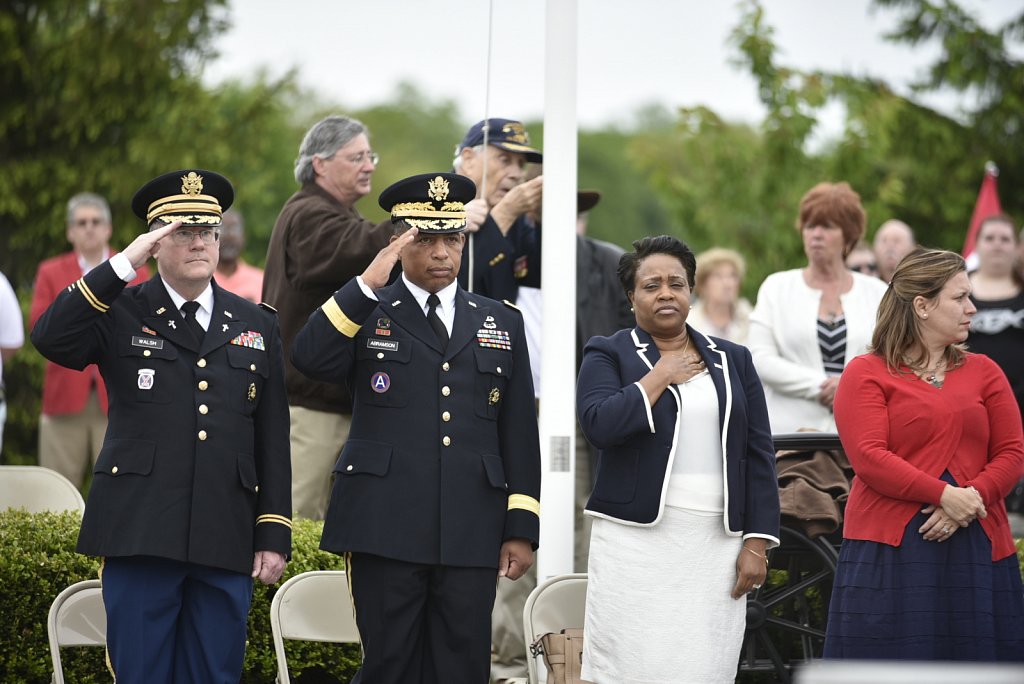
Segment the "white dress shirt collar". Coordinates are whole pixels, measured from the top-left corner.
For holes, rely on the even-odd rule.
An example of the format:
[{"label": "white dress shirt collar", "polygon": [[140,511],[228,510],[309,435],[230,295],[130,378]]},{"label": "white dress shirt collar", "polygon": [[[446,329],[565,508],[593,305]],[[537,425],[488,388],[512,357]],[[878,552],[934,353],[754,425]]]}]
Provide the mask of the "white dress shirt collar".
[{"label": "white dress shirt collar", "polygon": [[[208,329],[212,314],[214,302],[214,296],[212,284],[208,284],[202,293],[195,299],[199,304],[199,308],[196,313],[196,319],[204,329]],[[163,283],[176,309],[181,310],[181,307],[187,300],[173,289],[167,282],[162,280]]]},{"label": "white dress shirt collar", "polygon": [[[458,286],[457,279],[443,289],[436,293],[439,299],[438,314],[450,334],[453,328],[455,308],[455,297]],[[416,300],[425,316],[428,311],[427,299],[430,293],[411,282],[403,271],[402,278],[407,288]]]}]

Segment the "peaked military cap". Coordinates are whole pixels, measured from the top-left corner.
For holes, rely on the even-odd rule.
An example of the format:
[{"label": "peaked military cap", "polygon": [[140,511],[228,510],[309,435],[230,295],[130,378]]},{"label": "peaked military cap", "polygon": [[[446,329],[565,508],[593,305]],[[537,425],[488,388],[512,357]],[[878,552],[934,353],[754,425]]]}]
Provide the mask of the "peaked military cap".
[{"label": "peaked military cap", "polygon": [[464,231],[466,224],[465,204],[473,200],[476,194],[476,186],[471,180],[461,175],[452,173],[431,173],[415,175],[396,182],[384,190],[379,197],[379,204],[384,210],[389,211],[393,222],[402,221],[426,234],[444,234]]},{"label": "peaked military cap", "polygon": [[503,149],[525,155],[528,162],[537,163],[542,163],[542,153],[530,145],[530,137],[522,123],[514,120],[499,118],[492,118],[478,122],[471,127],[456,150],[456,157],[464,148],[471,148],[484,143],[484,129],[487,125],[487,144]]},{"label": "peaked military cap", "polygon": [[216,226],[220,224],[222,215],[232,204],[234,197],[233,187],[227,178],[214,172],[200,169],[185,169],[164,174],[148,182],[134,194],[131,205],[133,212],[148,225],[158,219],[166,225],[180,219],[184,226]]}]

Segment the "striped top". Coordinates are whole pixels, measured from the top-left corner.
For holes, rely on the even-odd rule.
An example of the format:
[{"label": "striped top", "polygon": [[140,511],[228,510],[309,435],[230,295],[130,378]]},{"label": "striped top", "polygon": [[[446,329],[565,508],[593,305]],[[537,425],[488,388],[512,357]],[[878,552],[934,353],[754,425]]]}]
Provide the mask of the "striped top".
[{"label": "striped top", "polygon": [[847,337],[847,329],[845,316],[841,315],[831,321],[818,319],[817,324],[818,343],[826,376],[837,376],[841,374],[844,368]]}]

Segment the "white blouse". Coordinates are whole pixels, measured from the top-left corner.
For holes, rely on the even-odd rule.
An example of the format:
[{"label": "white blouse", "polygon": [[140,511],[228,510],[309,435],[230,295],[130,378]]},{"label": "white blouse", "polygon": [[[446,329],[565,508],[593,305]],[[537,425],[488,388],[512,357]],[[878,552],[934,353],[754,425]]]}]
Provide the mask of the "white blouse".
[{"label": "white blouse", "polygon": [[679,392],[681,408],[676,441],[678,446],[673,461],[666,494],[666,505],[696,512],[720,514],[724,512],[724,461],[722,448],[717,391],[709,373],[705,371],[676,387]]}]

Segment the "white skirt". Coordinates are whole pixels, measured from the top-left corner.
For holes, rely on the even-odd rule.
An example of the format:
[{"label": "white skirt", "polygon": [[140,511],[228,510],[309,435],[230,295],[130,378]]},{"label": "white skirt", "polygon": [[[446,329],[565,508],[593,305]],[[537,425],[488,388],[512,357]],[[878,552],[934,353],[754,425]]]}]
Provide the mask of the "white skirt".
[{"label": "white skirt", "polygon": [[590,547],[582,677],[596,684],[706,684],[735,681],[747,610],[745,598],[736,601],[729,596],[735,582],[737,554],[741,552],[742,538],[725,535],[721,514],[703,515],[667,506],[660,522],[652,527],[629,526],[600,518],[594,518]]}]

